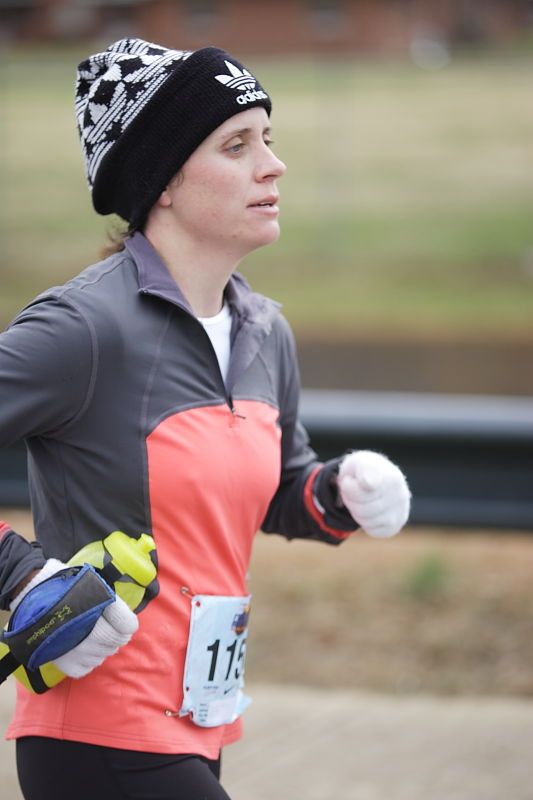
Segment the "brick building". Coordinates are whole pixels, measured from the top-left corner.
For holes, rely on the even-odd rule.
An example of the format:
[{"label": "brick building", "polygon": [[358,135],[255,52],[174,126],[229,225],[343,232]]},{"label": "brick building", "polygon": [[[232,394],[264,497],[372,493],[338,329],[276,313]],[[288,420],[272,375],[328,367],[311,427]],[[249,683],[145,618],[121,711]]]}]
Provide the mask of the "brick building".
[{"label": "brick building", "polygon": [[0,0],[0,37],[5,40],[72,40],[98,36],[106,40],[128,35],[136,35],[171,46],[192,49],[213,42],[232,51],[262,53],[329,51],[337,53],[403,53],[416,37],[432,38],[446,44],[507,41],[520,34],[533,20],[533,2],[529,0],[273,0],[263,3],[246,0]]}]

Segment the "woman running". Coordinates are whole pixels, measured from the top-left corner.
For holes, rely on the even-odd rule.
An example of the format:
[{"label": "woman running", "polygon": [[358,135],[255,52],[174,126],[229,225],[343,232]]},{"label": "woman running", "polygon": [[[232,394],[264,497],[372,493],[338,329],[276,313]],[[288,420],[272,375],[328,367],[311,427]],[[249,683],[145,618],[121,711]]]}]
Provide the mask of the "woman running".
[{"label": "woman running", "polygon": [[19,777],[25,800],[157,800],[221,800],[228,797],[219,780],[221,750],[241,736],[241,715],[247,705],[243,677],[250,598],[246,578],[256,530],[339,545],[359,527],[376,538],[395,535],[408,519],[410,494],[401,471],[381,454],[360,450],[320,464],[298,419],[299,379],[293,337],[277,303],[254,292],[236,269],[247,253],[278,240],[278,182],[287,168],[271,149],[271,98],[254,75],[226,51],[210,47],[191,52],[172,50],[137,39],[123,39],[79,65],[76,96],[78,126],[94,208],[100,214],[116,213],[128,223],[128,233],[117,251],[73,279],[36,297],[0,337],[0,447],[26,440],[36,543],[29,544],[5,523],[0,529],[0,607],[13,610],[46,579],[59,574],[76,550],[118,528],[132,536],[151,533],[157,549],[159,591],[138,617],[117,596],[85,638],[53,662],[68,677],[46,693],[35,694],[18,684],[17,705],[7,736],[16,739]]}]

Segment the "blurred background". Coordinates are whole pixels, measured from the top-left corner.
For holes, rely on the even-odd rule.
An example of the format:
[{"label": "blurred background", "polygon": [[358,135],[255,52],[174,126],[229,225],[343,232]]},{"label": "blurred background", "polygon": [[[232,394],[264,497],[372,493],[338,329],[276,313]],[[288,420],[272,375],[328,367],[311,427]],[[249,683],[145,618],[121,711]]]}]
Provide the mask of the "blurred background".
[{"label": "blurred background", "polygon": [[533,371],[529,368],[533,295],[532,161],[533,3],[519,0],[272,0],[267,4],[236,0],[2,0],[0,4],[2,181],[1,216],[3,286],[0,301],[0,321],[6,323],[23,303],[51,283],[63,281],[97,257],[111,220],[99,218],[91,209],[74,122],[73,87],[77,61],[123,36],[140,36],[175,48],[193,49],[213,42],[235,53],[258,74],[274,99],[273,121],[277,152],[290,168],[282,183],[282,238],[277,246],[253,254],[242,267],[256,289],[279,299],[298,336],[304,386],[356,389],[532,394]]},{"label": "blurred background", "polygon": [[[69,278],[97,257],[113,220],[98,218],[91,208],[75,127],[73,97],[76,63],[123,36],[138,36],[182,50],[216,43],[241,58],[272,95],[275,150],[289,167],[281,185],[282,235],[278,244],[251,255],[241,268],[256,289],[280,300],[298,339],[303,384],[305,388],[451,396],[497,397],[528,401],[533,393],[532,345],[533,341],[533,1],[517,0],[271,0],[267,4],[239,0],[0,0],[1,321],[3,325],[40,290]],[[259,537],[253,562],[254,620],[249,666],[251,681],[412,693],[533,697],[533,546],[527,532],[500,528],[418,527],[385,544],[359,536],[336,549]],[[28,512],[5,509],[2,515],[31,536]],[[395,394],[388,394],[390,416],[396,413]],[[531,448],[522,457],[531,477]],[[499,456],[483,457],[488,471]],[[512,476],[513,460],[500,468]],[[530,410],[526,429],[533,434]],[[512,424],[512,410],[502,416]]]}]

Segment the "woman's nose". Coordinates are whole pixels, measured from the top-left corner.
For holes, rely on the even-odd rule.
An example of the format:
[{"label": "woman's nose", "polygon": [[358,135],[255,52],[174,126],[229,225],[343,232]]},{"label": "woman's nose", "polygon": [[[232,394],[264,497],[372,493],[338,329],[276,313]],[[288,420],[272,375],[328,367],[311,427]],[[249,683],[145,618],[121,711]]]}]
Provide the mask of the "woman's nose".
[{"label": "woman's nose", "polygon": [[258,171],[259,179],[264,180],[267,178],[276,179],[282,177],[285,173],[287,169],[285,163],[278,158],[270,148],[266,148],[265,156],[259,167]]}]

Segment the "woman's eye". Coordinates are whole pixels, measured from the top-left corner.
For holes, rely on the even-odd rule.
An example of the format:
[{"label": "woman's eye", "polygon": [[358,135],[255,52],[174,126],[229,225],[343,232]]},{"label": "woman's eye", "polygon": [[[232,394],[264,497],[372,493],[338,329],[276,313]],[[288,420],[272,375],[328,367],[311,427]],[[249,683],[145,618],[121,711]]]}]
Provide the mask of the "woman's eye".
[{"label": "woman's eye", "polygon": [[270,139],[265,139],[264,142],[268,147],[272,147],[274,144],[275,143],[274,140]]},{"label": "woman's eye", "polygon": [[232,145],[228,147],[228,151],[233,154],[235,154],[240,153],[244,146],[244,143],[238,143]]}]

